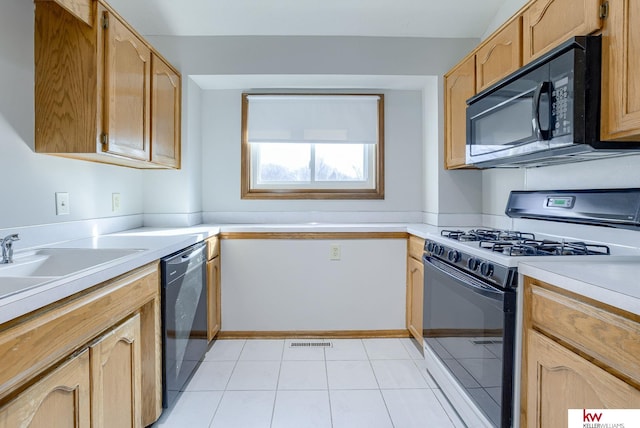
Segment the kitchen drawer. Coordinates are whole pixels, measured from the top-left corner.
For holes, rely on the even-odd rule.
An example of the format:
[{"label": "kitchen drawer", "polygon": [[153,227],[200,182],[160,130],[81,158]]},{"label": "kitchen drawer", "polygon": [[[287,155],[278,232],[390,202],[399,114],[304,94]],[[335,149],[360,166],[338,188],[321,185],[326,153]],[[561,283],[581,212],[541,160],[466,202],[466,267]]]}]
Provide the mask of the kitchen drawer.
[{"label": "kitchen drawer", "polygon": [[421,238],[411,235],[408,241],[408,254],[409,256],[422,261],[422,257],[424,250],[425,240]]},{"label": "kitchen drawer", "polygon": [[603,364],[640,383],[640,340],[640,323],[587,302],[553,291],[541,283],[532,280],[530,289],[531,315],[531,322],[533,327],[567,344],[580,352],[599,361]]},{"label": "kitchen drawer", "polygon": [[207,239],[207,260],[211,260],[219,255],[220,248],[219,239],[218,237],[212,237]]}]

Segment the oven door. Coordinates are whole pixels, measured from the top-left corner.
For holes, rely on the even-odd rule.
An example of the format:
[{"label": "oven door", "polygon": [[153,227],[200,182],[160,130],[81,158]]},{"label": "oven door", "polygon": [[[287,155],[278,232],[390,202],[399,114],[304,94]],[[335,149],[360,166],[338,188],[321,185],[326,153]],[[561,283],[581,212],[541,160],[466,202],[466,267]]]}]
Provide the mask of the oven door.
[{"label": "oven door", "polygon": [[[512,290],[501,290],[426,254],[423,258],[424,266],[424,333],[425,345],[437,359],[453,379],[464,392],[468,399],[495,427],[511,427],[512,402],[513,363],[516,293]],[[446,395],[447,385],[440,385]]]}]

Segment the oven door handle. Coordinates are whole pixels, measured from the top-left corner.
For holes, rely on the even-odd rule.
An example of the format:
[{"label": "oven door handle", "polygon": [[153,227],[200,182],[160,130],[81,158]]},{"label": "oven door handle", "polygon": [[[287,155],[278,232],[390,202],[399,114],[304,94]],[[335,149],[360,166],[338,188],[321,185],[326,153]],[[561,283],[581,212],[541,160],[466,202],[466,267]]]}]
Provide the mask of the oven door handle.
[{"label": "oven door handle", "polygon": [[[483,283],[477,279],[466,273],[450,267],[450,266],[442,262],[427,255],[423,255],[423,262],[425,266],[430,266],[442,273],[456,280],[456,283],[471,290],[475,293],[496,301],[503,302],[504,298],[505,292],[488,284]],[[425,271],[425,281],[428,279]]]}]

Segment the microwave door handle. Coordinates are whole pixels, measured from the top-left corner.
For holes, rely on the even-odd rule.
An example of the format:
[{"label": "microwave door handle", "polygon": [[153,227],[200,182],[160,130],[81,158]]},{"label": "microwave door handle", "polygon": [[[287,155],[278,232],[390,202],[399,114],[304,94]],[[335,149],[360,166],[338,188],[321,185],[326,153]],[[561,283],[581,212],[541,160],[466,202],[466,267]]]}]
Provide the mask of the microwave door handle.
[{"label": "microwave door handle", "polygon": [[549,93],[550,86],[550,82],[545,81],[538,84],[534,93],[533,99],[532,122],[533,131],[538,141],[550,139],[550,130],[542,130],[540,124],[540,103],[543,91]]}]

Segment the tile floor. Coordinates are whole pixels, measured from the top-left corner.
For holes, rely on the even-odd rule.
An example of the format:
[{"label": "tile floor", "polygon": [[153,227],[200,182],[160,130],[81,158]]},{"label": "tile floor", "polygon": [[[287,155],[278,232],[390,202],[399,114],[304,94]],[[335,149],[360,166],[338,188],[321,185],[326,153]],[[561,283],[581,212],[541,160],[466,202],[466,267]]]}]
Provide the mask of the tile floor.
[{"label": "tile floor", "polygon": [[[203,358],[199,368],[185,387],[173,408],[165,411],[154,427],[161,428],[232,428],[313,428],[317,427],[354,428],[392,427],[397,428],[427,427],[440,428],[464,426],[425,369],[423,358],[409,339],[331,339],[332,347],[289,347],[291,340],[217,340]],[[321,340],[301,340],[308,342],[324,342]]]}]

